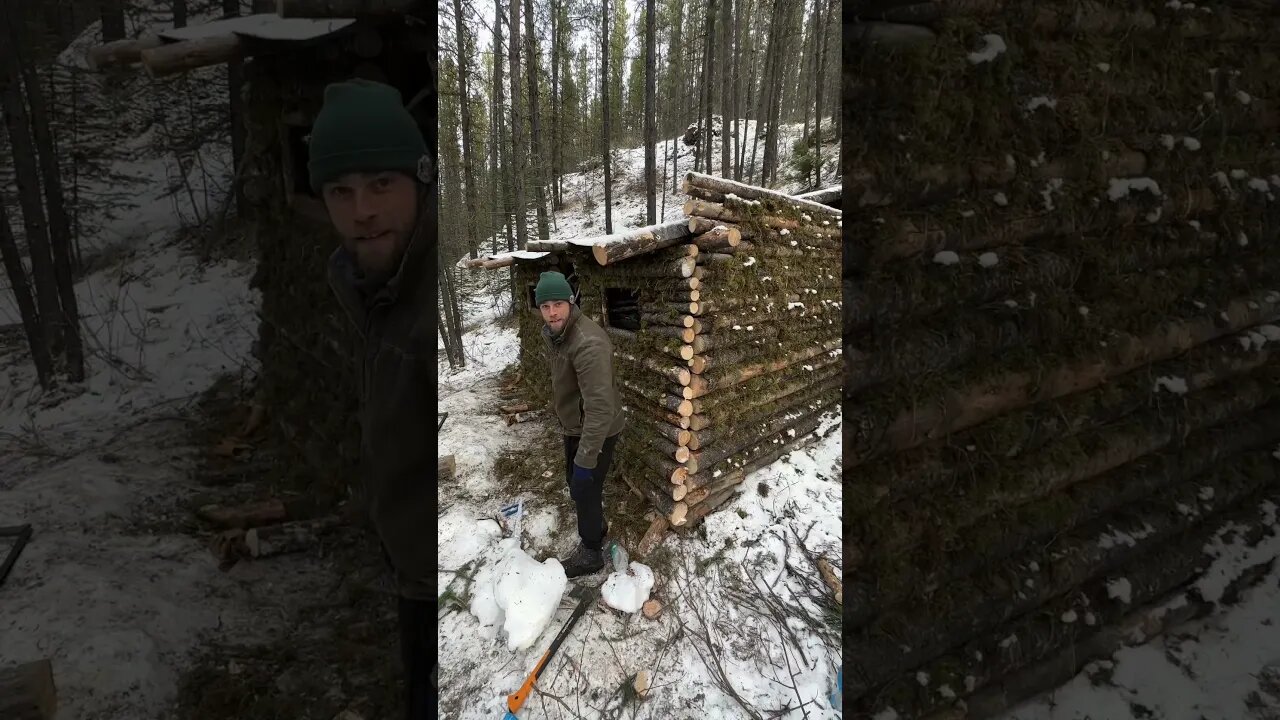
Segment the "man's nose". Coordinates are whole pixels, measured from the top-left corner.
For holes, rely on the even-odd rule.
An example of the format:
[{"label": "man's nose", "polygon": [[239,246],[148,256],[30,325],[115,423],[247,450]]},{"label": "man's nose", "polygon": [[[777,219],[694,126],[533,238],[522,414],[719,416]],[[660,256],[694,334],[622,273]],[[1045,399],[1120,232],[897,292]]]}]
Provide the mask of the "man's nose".
[{"label": "man's nose", "polygon": [[364,189],[356,189],[354,201],[354,209],[356,217],[363,220],[372,219],[376,213],[375,203],[371,193]]}]

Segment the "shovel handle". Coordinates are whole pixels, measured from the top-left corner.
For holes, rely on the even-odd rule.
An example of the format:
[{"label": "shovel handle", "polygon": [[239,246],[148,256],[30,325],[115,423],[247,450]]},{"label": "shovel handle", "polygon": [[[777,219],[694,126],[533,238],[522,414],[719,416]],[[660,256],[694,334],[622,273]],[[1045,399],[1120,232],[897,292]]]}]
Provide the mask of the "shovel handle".
[{"label": "shovel handle", "polygon": [[512,713],[518,712],[524,705],[532,691],[533,687],[537,680],[543,667],[547,661],[551,652],[550,648],[541,658],[533,670],[526,679],[522,686],[514,693],[508,696],[508,710]]}]

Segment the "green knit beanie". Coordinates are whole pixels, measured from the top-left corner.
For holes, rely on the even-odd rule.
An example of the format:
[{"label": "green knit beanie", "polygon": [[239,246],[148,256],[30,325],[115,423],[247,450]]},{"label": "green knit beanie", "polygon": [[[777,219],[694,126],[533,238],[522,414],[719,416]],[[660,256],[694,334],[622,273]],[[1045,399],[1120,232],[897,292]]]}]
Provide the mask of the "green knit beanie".
[{"label": "green knit beanie", "polygon": [[310,135],[308,167],[312,189],[319,194],[324,184],[350,172],[375,172],[397,170],[426,181],[429,167],[426,145],[421,131],[404,105],[399,91],[389,85],[362,79],[329,84],[325,89],[323,106],[315,121]]},{"label": "green knit beanie", "polygon": [[544,302],[558,300],[571,301],[573,295],[571,287],[563,274],[555,271],[547,271],[542,273],[535,289],[535,304],[541,306]]}]

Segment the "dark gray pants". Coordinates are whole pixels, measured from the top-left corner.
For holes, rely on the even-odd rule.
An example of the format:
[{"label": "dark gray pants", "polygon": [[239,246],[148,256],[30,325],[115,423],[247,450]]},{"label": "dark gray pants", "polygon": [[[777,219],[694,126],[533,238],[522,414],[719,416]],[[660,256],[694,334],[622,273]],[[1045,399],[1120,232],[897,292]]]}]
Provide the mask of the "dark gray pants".
[{"label": "dark gray pants", "polygon": [[574,460],[579,446],[580,436],[564,436],[566,479],[571,495],[576,507],[578,532],[584,546],[589,549],[600,550],[607,530],[603,507],[603,487],[610,468],[613,454],[619,435],[607,438],[604,442],[595,467],[589,479],[582,481],[575,481],[573,477]]}]

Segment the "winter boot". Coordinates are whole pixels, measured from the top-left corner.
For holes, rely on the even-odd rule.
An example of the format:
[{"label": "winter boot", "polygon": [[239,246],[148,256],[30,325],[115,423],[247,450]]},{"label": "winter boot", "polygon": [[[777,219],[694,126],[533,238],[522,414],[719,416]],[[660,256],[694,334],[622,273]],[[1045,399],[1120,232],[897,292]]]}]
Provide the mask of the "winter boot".
[{"label": "winter boot", "polygon": [[574,578],[594,573],[602,569],[605,564],[604,552],[600,549],[592,550],[579,543],[575,552],[567,558],[561,561],[568,578]]}]

